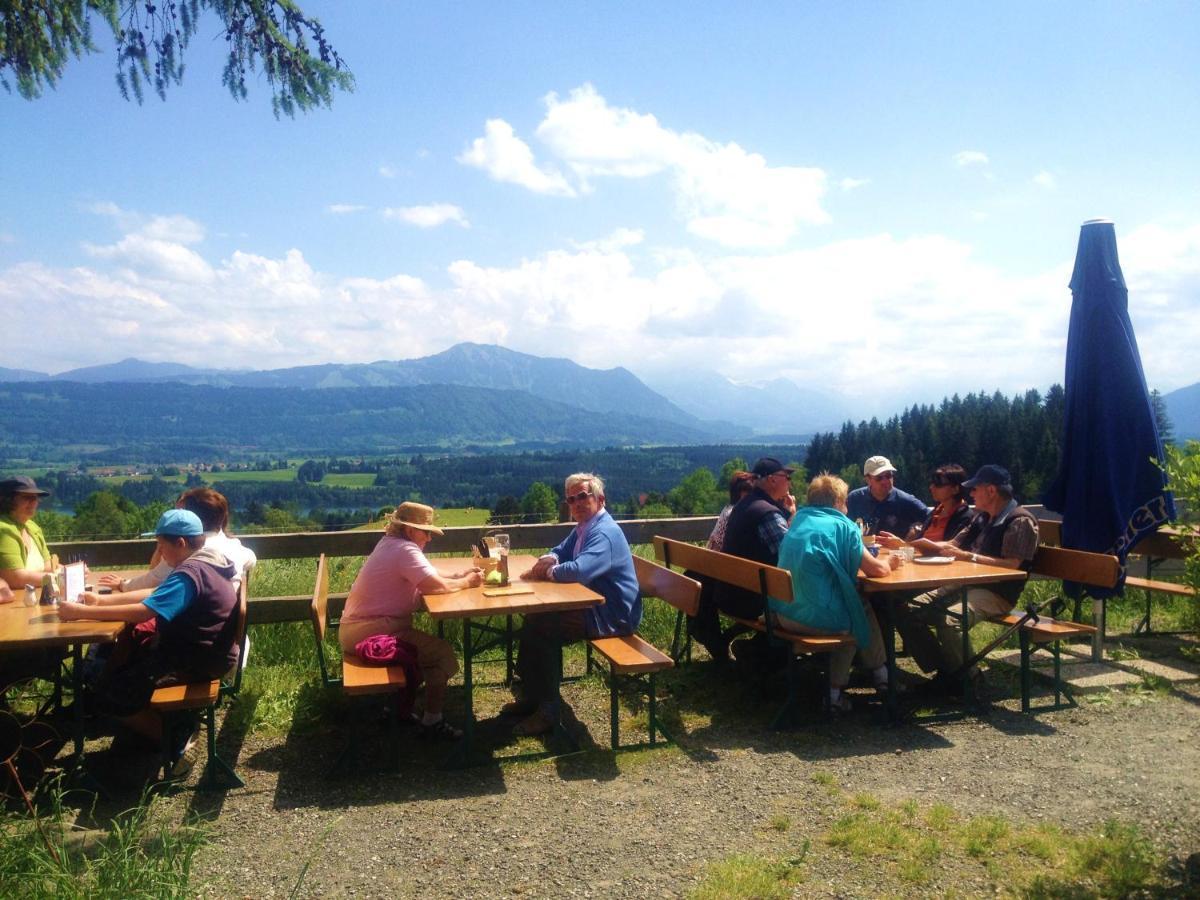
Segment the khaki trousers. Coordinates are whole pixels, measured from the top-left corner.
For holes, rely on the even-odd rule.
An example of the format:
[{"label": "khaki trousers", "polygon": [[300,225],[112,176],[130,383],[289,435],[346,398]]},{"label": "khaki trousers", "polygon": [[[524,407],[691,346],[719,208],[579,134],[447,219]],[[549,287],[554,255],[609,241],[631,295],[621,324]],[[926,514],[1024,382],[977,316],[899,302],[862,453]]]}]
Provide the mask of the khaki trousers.
[{"label": "khaki trousers", "polygon": [[[898,620],[897,627],[903,637],[906,649],[924,672],[939,671],[950,673],[964,664],[961,614],[962,610],[962,588],[947,586],[920,595],[912,600],[907,611]],[[1013,606],[1011,602],[986,588],[966,588],[968,611],[967,631],[980,619],[1009,613]]]},{"label": "khaki trousers", "polygon": [[[856,652],[861,664],[867,668],[873,670],[886,664],[886,654],[880,629],[873,609],[869,603],[863,600],[864,608],[870,634],[869,644],[864,647],[853,646],[840,649],[830,654],[830,683],[835,688],[845,687],[849,682],[849,674]],[[789,631],[796,634],[819,635],[827,635],[831,633],[808,628],[799,623],[775,614],[772,625],[781,631]]]},{"label": "khaki trousers", "polygon": [[339,641],[344,654],[354,652],[355,645],[362,640],[377,634],[389,634],[414,645],[417,649],[417,663],[422,672],[425,683],[432,685],[444,685],[459,669],[458,661],[453,647],[447,642],[435,636],[414,628],[410,616],[400,617],[382,617],[344,622],[339,627]]}]

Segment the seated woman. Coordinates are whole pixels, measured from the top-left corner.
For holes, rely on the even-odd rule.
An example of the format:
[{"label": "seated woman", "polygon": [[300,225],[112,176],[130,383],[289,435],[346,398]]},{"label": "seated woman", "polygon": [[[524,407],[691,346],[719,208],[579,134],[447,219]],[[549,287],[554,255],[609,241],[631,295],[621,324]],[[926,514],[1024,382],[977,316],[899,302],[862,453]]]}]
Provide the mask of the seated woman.
[{"label": "seated woman", "polygon": [[31,477],[17,476],[0,482],[0,577],[13,592],[21,591],[28,583],[40,588],[43,576],[50,569],[51,555],[40,528],[34,520],[41,498],[49,496],[49,492],[39,488]]},{"label": "seated woman", "polygon": [[367,559],[352,585],[341,620],[339,640],[344,654],[353,654],[359,642],[374,635],[389,634],[414,646],[426,688],[421,735],[432,739],[457,740],[463,733],[444,720],[443,709],[447,682],[458,670],[457,658],[450,643],[413,627],[413,614],[424,608],[423,595],[448,593],[482,584],[482,571],[476,567],[444,577],[430,564],[423,552],[433,535],[443,535],[442,530],[433,525],[434,511],[431,507],[413,502],[403,502],[394,512],[385,530],[385,534]]},{"label": "seated woman", "polygon": [[707,549],[722,552],[727,523],[733,507],[745,496],[753,490],[755,482],[755,477],[752,473],[744,471],[736,471],[731,474],[729,485],[729,503],[721,510],[716,523],[706,545]]},{"label": "seated woman", "polygon": [[[248,573],[257,563],[256,555],[236,538],[226,534],[229,524],[229,508],[227,499],[220,493],[208,487],[200,487],[186,490],[176,501],[176,509],[185,509],[197,514],[204,528],[206,548],[222,553],[234,566],[236,572],[232,578],[235,588],[239,587],[244,574]],[[103,573],[98,576],[98,583],[104,587],[111,588],[122,601],[135,602],[145,597],[166,579],[172,570],[156,550],[150,561],[150,570],[125,579],[111,573]]]},{"label": "seated woman", "polygon": [[[29,584],[40,588],[44,574],[51,569],[51,555],[39,526],[33,518],[43,497],[49,496],[49,492],[39,488],[31,477],[17,476],[0,482],[0,604],[13,602]],[[45,649],[10,650],[0,655],[0,709],[5,704],[3,692],[10,684],[31,677],[52,678],[63,654],[59,651]]]},{"label": "seated woman", "polygon": [[860,568],[867,576],[883,576],[900,562],[896,555],[890,555],[888,564],[872,556],[864,547],[860,528],[846,516],[847,483],[837,477],[824,472],[810,482],[806,506],[798,509],[780,546],[778,567],[791,571],[794,597],[790,604],[771,598],[768,606],[777,628],[803,634],[853,634],[858,646],[834,651],[830,661],[830,705],[833,710],[848,711],[852,706],[844,693],[856,648],[862,663],[872,671],[876,689],[886,689],[888,682],[885,652],[879,627],[872,610],[857,591],[856,579]]},{"label": "seated woman", "polygon": [[967,479],[967,472],[959,464],[943,464],[933,471],[930,482],[930,492],[935,505],[924,522],[914,525],[902,539],[885,531],[879,534],[879,542],[894,550],[902,543],[910,543],[923,539],[937,542],[951,540],[969,524],[974,513],[968,504],[968,491],[961,486]]},{"label": "seated woman", "polygon": [[196,759],[189,751],[196,741],[195,719],[175,735],[162,736],[162,718],[146,707],[157,686],[221,678],[237,663],[239,648],[236,641],[238,594],[231,581],[235,567],[220,553],[206,548],[202,522],[188,510],[167,510],[159,519],[155,531],[158,554],[171,566],[171,574],[141,602],[128,602],[116,595],[101,596],[87,592],[81,595],[82,603],[61,602],[58,615],[64,622],[85,619],[126,622],[135,625],[154,619],[156,635],[151,640],[125,645],[124,652],[114,652],[109,664],[94,686],[99,711],[122,718],[126,725],[150,738],[169,741],[171,753],[165,777],[176,778],[184,776]]}]

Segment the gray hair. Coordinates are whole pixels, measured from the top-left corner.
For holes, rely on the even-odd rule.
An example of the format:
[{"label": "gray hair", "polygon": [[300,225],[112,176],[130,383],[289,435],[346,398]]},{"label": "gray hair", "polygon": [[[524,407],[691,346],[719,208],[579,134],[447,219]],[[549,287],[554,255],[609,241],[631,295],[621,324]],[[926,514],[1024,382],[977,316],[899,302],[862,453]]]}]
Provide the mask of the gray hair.
[{"label": "gray hair", "polygon": [[586,484],[589,491],[601,499],[605,499],[605,487],[604,482],[601,477],[592,473],[575,473],[566,478],[564,487],[566,496],[569,496],[572,492],[572,487],[576,485]]}]

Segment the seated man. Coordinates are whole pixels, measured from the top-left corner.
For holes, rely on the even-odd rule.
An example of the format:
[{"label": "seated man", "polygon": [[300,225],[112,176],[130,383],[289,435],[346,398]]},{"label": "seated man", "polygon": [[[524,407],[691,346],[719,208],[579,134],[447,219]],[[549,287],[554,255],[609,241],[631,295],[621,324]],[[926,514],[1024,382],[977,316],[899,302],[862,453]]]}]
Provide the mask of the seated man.
[{"label": "seated man", "polygon": [[237,663],[239,649],[236,643],[238,595],[231,580],[235,568],[222,554],[204,547],[204,531],[200,519],[188,510],[168,510],[159,518],[155,531],[158,552],[174,571],[141,603],[110,602],[110,598],[90,593],[81,594],[82,603],[62,602],[58,614],[63,621],[90,619],[136,624],[156,618],[157,636],[153,641],[132,645],[128,657],[116,651],[95,686],[99,710],[123,718],[129,727],[153,739],[169,741],[172,754],[166,777],[178,778],[187,774],[195,758],[187,752],[196,742],[195,723],[177,735],[163,736],[161,719],[145,707],[157,686],[221,678]]},{"label": "seated man", "polygon": [[[970,489],[976,512],[970,524],[952,540],[940,542],[920,539],[914,544],[922,553],[948,556],[999,567],[1028,570],[1037,550],[1039,536],[1036,518],[1014,500],[1010,476],[1007,470],[997,465],[984,465],[963,487]],[[918,596],[905,619],[898,623],[905,645],[924,672],[936,670],[942,675],[956,674],[966,661],[963,651],[960,586],[949,585]],[[968,621],[965,626],[968,631],[979,618],[1007,614],[1013,607],[1024,586],[1021,580],[967,589]]]},{"label": "seated man", "polygon": [[580,583],[604,597],[605,603],[580,610],[527,615],[521,632],[516,670],[521,679],[521,697],[505,707],[501,714],[526,716],[513,730],[521,736],[551,732],[560,716],[561,647],[587,638],[633,634],[642,617],[642,599],[629,545],[619,526],[605,509],[604,480],[591,473],[576,473],[565,479],[565,498],[577,527],[559,544],[520,577],[525,579]]},{"label": "seated man", "polygon": [[835,711],[850,711],[850,698],[844,694],[856,649],[862,663],[871,670],[877,690],[886,690],[888,683],[885,646],[873,611],[858,593],[856,582],[859,570],[872,577],[884,576],[899,563],[897,555],[891,555],[887,563],[870,555],[863,544],[861,531],[845,514],[848,485],[842,479],[824,472],[810,482],[806,506],[798,509],[779,551],[779,566],[792,572],[793,601],[769,600],[778,629],[804,634],[853,634],[857,645],[835,651],[830,658],[830,708]]},{"label": "seated man", "polygon": [[[795,470],[772,458],[760,458],[753,467],[754,487],[733,506],[728,517],[721,552],[773,566],[777,564],[780,543],[788,530],[789,523],[796,510],[796,502],[791,493],[790,477]],[[718,609],[728,615],[746,619],[757,618],[765,612],[760,594],[719,582],[714,587],[714,595]]]},{"label": "seated man", "polygon": [[863,471],[865,485],[851,492],[847,499],[847,514],[851,520],[862,520],[869,534],[875,535],[885,531],[891,535],[904,536],[916,524],[925,522],[929,511],[925,504],[915,496],[894,487],[896,469],[885,456],[873,456],[865,461]]}]

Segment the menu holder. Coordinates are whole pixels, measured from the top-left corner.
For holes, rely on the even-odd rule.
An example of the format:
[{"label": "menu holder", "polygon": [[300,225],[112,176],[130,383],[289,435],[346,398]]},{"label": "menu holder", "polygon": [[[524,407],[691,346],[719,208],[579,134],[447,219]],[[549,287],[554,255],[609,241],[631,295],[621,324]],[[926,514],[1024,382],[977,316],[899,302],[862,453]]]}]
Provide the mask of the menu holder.
[{"label": "menu holder", "polygon": [[66,565],[64,568],[63,599],[72,602],[79,602],[79,597],[86,589],[86,568],[83,562]]}]

